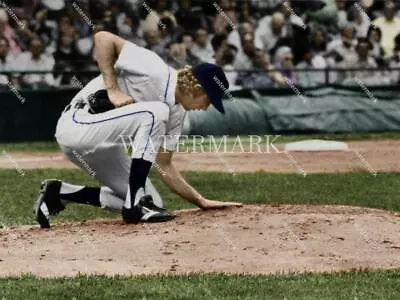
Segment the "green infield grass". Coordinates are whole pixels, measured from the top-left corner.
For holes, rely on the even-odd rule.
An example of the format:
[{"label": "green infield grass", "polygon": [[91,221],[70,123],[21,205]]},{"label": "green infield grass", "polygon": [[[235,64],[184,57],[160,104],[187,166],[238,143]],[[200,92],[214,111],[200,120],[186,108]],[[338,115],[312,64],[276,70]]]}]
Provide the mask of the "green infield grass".
[{"label": "green infield grass", "polygon": [[[191,172],[183,172],[185,178],[207,198],[220,200],[239,201],[245,203],[292,204],[332,204],[362,206],[387,209],[396,211],[400,211],[400,173],[379,173],[375,176],[367,172],[310,174],[305,177],[296,173],[290,174],[279,174],[262,172],[230,174],[231,173]],[[7,225],[33,224],[31,208],[36,198],[41,180],[48,178],[57,178],[74,184],[98,186],[98,182],[83,171],[75,169],[52,169],[26,170],[22,173],[12,169],[0,169],[0,223]],[[116,214],[101,209],[79,205],[70,205],[56,220],[65,221],[111,217],[120,217]],[[165,201],[168,208],[172,210],[194,207],[171,192],[167,186],[163,184],[157,176],[152,176],[154,183]]]},{"label": "green infield grass", "polygon": [[10,278],[0,279],[0,299],[48,299],[67,300],[102,299],[106,300],[125,299],[156,300],[201,299],[208,300],[229,299],[266,300],[270,299],[285,300],[317,300],[340,299],[357,300],[400,299],[400,270],[363,272],[357,271],[343,273],[319,274],[253,276],[213,274],[196,274],[177,276],[148,276],[128,277],[80,276],[73,278],[41,279],[30,276],[23,276],[19,278]]}]

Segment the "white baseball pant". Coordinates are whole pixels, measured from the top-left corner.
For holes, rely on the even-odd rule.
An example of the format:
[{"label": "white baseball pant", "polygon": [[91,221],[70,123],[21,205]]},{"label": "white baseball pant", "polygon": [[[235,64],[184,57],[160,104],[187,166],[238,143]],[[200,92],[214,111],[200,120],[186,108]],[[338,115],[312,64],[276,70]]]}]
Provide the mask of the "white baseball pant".
[{"label": "white baseball pant", "polygon": [[[163,102],[141,102],[132,104],[99,114],[92,114],[88,112],[88,105],[80,109],[71,108],[63,113],[58,122],[55,136],[62,150],[72,162],[82,169],[91,174],[103,184],[100,195],[100,201],[103,208],[114,210],[121,210],[129,190],[129,177],[132,158],[142,158],[150,162],[154,162],[166,131],[166,123],[169,117],[169,107]],[[144,193],[152,195],[156,205],[163,207],[163,201],[148,177]],[[131,137],[133,152],[130,158],[126,151],[126,147],[121,140],[126,137]]]}]

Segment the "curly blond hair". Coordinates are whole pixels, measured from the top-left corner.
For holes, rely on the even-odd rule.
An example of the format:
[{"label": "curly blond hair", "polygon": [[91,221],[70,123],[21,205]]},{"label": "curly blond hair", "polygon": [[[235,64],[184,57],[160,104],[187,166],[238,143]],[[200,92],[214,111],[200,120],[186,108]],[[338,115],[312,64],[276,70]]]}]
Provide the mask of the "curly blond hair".
[{"label": "curly blond hair", "polygon": [[178,85],[179,87],[182,91],[184,93],[196,94],[204,91],[198,81],[193,74],[191,66],[186,66],[186,67],[178,72]]}]

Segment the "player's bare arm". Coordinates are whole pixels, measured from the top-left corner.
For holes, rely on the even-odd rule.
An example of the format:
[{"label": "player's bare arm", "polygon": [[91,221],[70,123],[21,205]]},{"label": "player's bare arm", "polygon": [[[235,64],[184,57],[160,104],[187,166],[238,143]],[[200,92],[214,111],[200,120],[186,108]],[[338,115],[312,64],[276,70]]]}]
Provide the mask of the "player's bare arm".
[{"label": "player's bare arm", "polygon": [[95,57],[102,75],[107,91],[110,100],[115,107],[120,107],[132,103],[133,101],[132,97],[129,96],[122,92],[118,86],[117,79],[114,68],[114,65],[123,47],[125,40],[109,32],[102,31],[97,33],[94,38],[95,44]]},{"label": "player's bare arm", "polygon": [[188,183],[185,180],[178,169],[176,169],[172,162],[173,151],[163,151],[163,150],[158,153],[156,161],[159,167],[160,168],[156,168],[158,174],[166,185],[177,194],[184,199],[193,204],[203,209],[212,209],[223,208],[231,206],[241,206],[241,203],[229,202],[224,202],[206,199],[193,187]]}]

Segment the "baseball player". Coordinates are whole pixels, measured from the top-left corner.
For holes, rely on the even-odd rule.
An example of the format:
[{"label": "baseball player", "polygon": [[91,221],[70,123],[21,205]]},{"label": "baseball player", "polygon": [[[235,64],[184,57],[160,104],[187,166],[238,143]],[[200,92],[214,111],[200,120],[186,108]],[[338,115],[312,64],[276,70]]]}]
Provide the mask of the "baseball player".
[{"label": "baseball player", "polygon": [[[63,112],[58,122],[55,136],[61,149],[71,161],[81,168],[95,176],[103,187],[91,187],[75,185],[57,180],[44,180],[41,185],[39,196],[34,206],[35,218],[42,228],[50,228],[49,218],[65,209],[65,205],[71,202],[90,205],[121,212],[124,223],[153,222],[167,221],[175,217],[163,207],[163,201],[148,177],[151,166],[156,162],[158,176],[179,196],[203,209],[221,208],[242,205],[238,203],[208,200],[186,182],[172,162],[172,157],[178,141],[186,110],[207,109],[211,102],[219,112],[223,113],[222,96],[229,86],[222,69],[212,64],[201,64],[180,70],[176,70],[169,66],[155,53],[136,45],[108,32],[98,32],[95,36],[95,55],[101,74],[88,83],[73,99]],[[97,101],[96,97],[106,97],[112,108],[98,111],[91,105]],[[125,136],[131,140],[132,154],[128,155],[123,140]]]}]

